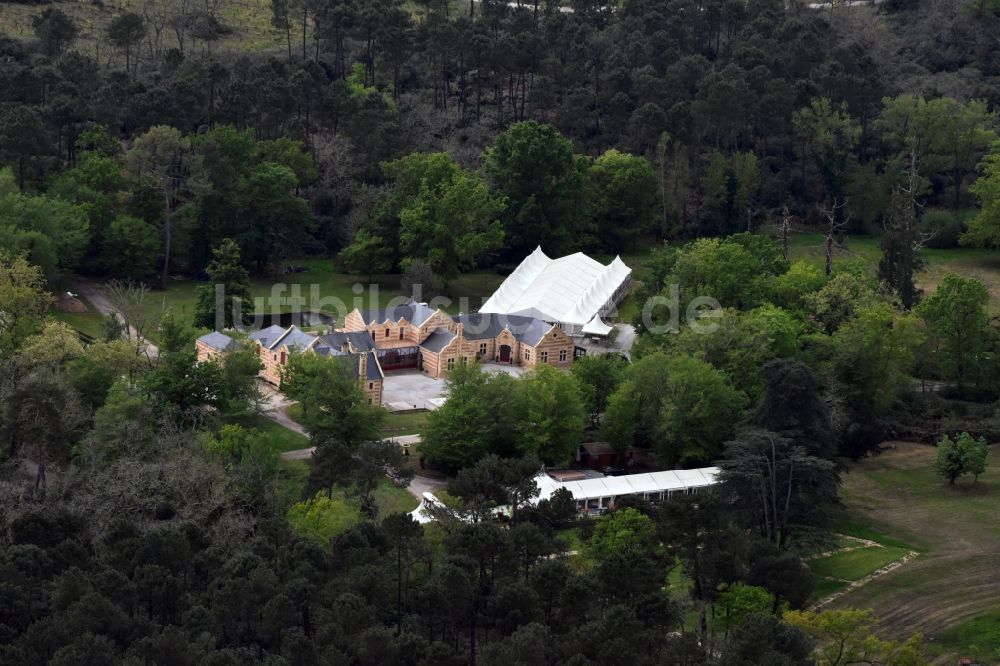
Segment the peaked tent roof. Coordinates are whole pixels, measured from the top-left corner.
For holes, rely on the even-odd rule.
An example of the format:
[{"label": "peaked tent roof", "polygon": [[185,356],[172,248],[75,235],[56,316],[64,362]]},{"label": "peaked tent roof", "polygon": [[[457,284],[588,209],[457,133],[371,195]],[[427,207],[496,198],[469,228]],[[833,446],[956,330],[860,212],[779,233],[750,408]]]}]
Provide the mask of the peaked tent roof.
[{"label": "peaked tent roof", "polygon": [[580,252],[553,260],[538,247],[507,278],[481,308],[479,312],[529,316],[550,321],[582,326],[591,322],[632,272],[618,256],[606,266]]},{"label": "peaked tent roof", "polygon": [[586,334],[604,336],[608,335],[612,331],[613,327],[603,322],[599,315],[595,315],[593,319],[582,328],[582,332]]}]

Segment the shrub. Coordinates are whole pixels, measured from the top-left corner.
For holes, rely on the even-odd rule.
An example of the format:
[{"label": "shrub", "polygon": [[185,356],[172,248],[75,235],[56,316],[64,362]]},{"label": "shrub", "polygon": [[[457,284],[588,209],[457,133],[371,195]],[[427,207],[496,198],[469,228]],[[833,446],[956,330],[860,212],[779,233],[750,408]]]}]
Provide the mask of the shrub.
[{"label": "shrub", "polygon": [[965,219],[968,214],[942,209],[926,209],[923,214],[920,221],[921,231],[926,234],[932,234],[925,244],[929,247],[942,249],[958,247],[961,234],[966,230]]}]

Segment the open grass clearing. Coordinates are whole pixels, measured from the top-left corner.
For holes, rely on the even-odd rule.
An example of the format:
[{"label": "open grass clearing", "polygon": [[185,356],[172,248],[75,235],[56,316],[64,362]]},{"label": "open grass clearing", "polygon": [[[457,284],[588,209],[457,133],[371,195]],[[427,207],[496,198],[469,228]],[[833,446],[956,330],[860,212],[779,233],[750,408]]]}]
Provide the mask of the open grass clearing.
[{"label": "open grass clearing", "polygon": [[[48,7],[58,8],[70,16],[81,32],[71,49],[94,58],[104,67],[110,62],[124,68],[124,55],[111,49],[105,35],[108,25],[115,16],[125,10],[138,11],[134,3],[130,6],[129,0],[106,0],[102,2],[57,1],[46,4],[30,4],[4,3],[0,16],[0,31],[12,37],[23,39],[35,39],[31,19]],[[275,29],[271,24],[271,7],[262,0],[224,0],[218,4],[216,16],[230,31],[211,44],[211,53],[272,52],[277,55],[287,54],[284,32]],[[208,44],[187,35],[185,50],[190,55],[202,55],[208,52]],[[177,36],[167,28],[161,35],[161,49],[178,48]],[[301,32],[293,31],[293,57],[301,56]],[[148,58],[145,44],[141,51],[141,58]]]},{"label": "open grass clearing", "polygon": [[[1000,663],[1000,612],[994,612],[965,621],[942,632],[927,646],[932,655],[939,656],[944,660],[950,655],[957,654],[983,664]],[[952,660],[945,663],[954,663]]]},{"label": "open grass clearing", "polygon": [[875,546],[870,546],[848,550],[809,561],[809,566],[817,575],[843,581],[857,581],[894,562],[903,558],[909,551],[903,548]]},{"label": "open grass clearing", "polygon": [[53,308],[49,311],[51,316],[57,320],[67,324],[80,333],[91,338],[98,339],[102,338],[104,334],[104,316],[87,300],[79,295],[78,300],[86,308],[86,312],[68,312]]},{"label": "open grass clearing", "polygon": [[[880,619],[881,635],[899,639],[921,631],[944,663],[953,663],[975,644],[956,628],[972,620],[1000,613],[1000,582],[995,573],[1000,563],[1000,522],[996,518],[996,508],[1000,495],[1000,474],[990,468],[977,483],[965,478],[952,488],[931,470],[935,449],[923,444],[896,442],[880,455],[860,460],[843,475],[842,500],[844,509],[839,526],[853,525],[857,536],[880,537],[880,543],[909,544],[921,554],[895,570],[849,590],[830,603],[830,607],[871,608]],[[943,652],[937,638],[944,637],[951,641]]]},{"label": "open grass clearing", "polygon": [[104,318],[98,313],[92,310],[80,313],[52,310],[51,315],[57,320],[65,323],[80,333],[91,338],[100,339],[104,334],[104,327],[103,329]]},{"label": "open grass clearing", "polygon": [[[254,312],[268,315],[300,311],[321,311],[338,317],[337,324],[342,324],[344,316],[356,307],[363,310],[383,307],[392,299],[400,296],[398,275],[373,276],[371,285],[364,276],[354,276],[336,272],[331,259],[297,259],[290,263],[307,270],[303,272],[255,278],[251,281],[251,294]],[[164,289],[152,289],[146,296],[144,313],[154,330],[164,311],[169,310],[187,322],[192,322],[198,298],[198,288],[208,282],[185,278],[171,280]],[[151,329],[149,337],[155,341],[158,337],[156,331]]]},{"label": "open grass clearing", "polygon": [[[925,269],[917,274],[917,286],[928,292],[934,290],[946,274],[951,273],[980,280],[990,290],[992,310],[1000,310],[1000,251],[981,248],[953,248],[941,249],[924,247],[919,251],[925,263]],[[873,236],[848,236],[835,256],[835,263],[847,260],[861,260],[875,270],[881,257],[880,240]],[[798,233],[790,238],[790,259],[808,262],[819,267],[825,266],[824,237],[818,233]]]},{"label": "open grass clearing", "polygon": [[389,478],[381,480],[375,492],[375,497],[380,509],[380,514],[384,516],[393,513],[409,513],[417,508],[419,502],[407,489],[397,486]]},{"label": "open grass clearing", "polygon": [[[308,461],[298,460],[294,461],[282,461],[278,482],[278,493],[289,506],[304,499],[309,476],[310,465]],[[394,513],[408,513],[417,508],[419,501],[405,488],[401,488],[388,478],[380,479],[374,494],[381,518]],[[332,499],[342,502],[345,510],[336,514],[333,518],[335,522],[329,529],[334,533],[341,532],[363,520],[360,500],[347,489],[338,487],[333,490]]]},{"label": "open grass clearing", "polygon": [[812,597],[812,601],[817,601],[826,598],[847,588],[851,584],[846,581],[818,577],[815,586]]},{"label": "open grass clearing", "polygon": [[429,412],[425,411],[415,411],[413,412],[388,412],[385,416],[381,430],[385,437],[389,437],[401,435],[422,434],[427,424]]},{"label": "open grass clearing", "polygon": [[[418,434],[422,434],[427,422],[429,412],[425,411],[405,412],[390,412],[386,411],[381,429],[383,437],[390,438],[396,436]],[[285,408],[286,415],[296,422],[301,422],[302,408],[299,403],[294,403]]]},{"label": "open grass clearing", "polygon": [[254,429],[264,433],[275,450],[283,452],[306,448],[310,445],[307,438],[287,428],[265,416],[258,414],[227,419],[228,423],[236,424],[248,429]]}]

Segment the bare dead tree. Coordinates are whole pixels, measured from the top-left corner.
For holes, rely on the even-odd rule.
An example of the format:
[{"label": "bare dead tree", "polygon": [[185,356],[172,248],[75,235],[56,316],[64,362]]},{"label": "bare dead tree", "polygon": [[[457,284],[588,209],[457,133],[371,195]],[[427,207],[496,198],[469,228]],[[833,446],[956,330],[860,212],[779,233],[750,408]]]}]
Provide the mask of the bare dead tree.
[{"label": "bare dead tree", "polygon": [[825,271],[828,276],[832,274],[833,257],[835,250],[843,249],[836,237],[847,225],[851,219],[850,212],[845,216],[841,216],[847,204],[847,200],[838,202],[838,198],[834,197],[832,205],[828,207],[820,205],[819,212],[828,220],[827,229],[824,240],[824,250],[826,261]]},{"label": "bare dead tree", "polygon": [[145,310],[145,306],[149,289],[144,283],[127,280],[111,280],[105,285],[103,290],[113,310],[112,314],[116,315],[122,322],[125,328],[126,338],[134,343],[137,353],[141,353],[145,342],[145,334],[148,329],[149,322]]},{"label": "bare dead tree", "polygon": [[792,217],[786,204],[782,209],[782,217],[778,227],[779,233],[780,231],[783,250],[783,257],[787,262],[789,258],[789,236],[792,230]]}]

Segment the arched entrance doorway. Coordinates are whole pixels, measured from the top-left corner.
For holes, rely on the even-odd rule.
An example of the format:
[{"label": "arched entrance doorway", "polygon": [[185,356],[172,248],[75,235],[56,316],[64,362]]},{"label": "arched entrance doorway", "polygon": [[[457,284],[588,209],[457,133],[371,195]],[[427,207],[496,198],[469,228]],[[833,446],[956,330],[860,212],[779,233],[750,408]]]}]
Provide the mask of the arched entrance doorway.
[{"label": "arched entrance doorway", "polygon": [[511,363],[512,348],[508,345],[501,345],[499,348],[499,354],[498,358],[499,362],[504,363]]}]

